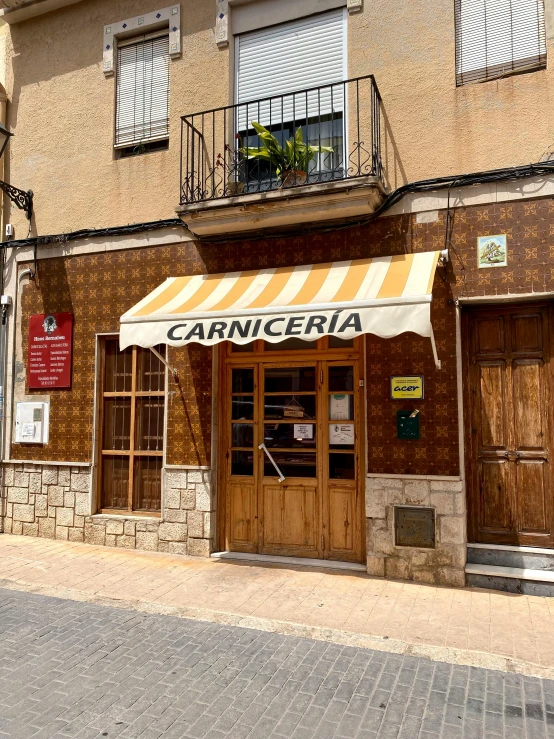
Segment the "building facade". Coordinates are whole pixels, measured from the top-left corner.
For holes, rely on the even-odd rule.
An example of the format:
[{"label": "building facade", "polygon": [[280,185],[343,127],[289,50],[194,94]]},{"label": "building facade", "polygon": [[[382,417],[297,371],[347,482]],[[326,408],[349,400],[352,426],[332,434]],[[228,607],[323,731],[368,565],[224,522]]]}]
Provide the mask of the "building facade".
[{"label": "building facade", "polygon": [[550,594],[549,557],[554,550],[553,485],[550,474],[554,237],[554,173],[550,108],[552,0],[527,0],[516,19],[509,8],[489,28],[465,0],[445,0],[427,5],[346,0],[223,0],[158,7],[155,3],[41,0],[33,3],[4,2],[7,124],[15,134],[4,157],[5,179],[34,193],[32,219],[4,198],[3,225],[11,224],[16,236],[4,242],[5,348],[2,512],[4,532],[196,556],[299,557],[388,577],[464,587],[465,583]]}]

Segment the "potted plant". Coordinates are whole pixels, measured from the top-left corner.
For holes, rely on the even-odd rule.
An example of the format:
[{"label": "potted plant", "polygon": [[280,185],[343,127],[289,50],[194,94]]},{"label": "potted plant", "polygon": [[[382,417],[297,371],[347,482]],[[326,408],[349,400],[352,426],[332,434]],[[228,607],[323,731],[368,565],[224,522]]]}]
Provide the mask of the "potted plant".
[{"label": "potted plant", "polygon": [[281,182],[281,188],[297,184],[304,184],[307,180],[309,163],[315,158],[316,154],[323,152],[334,153],[333,147],[308,145],[304,142],[301,127],[297,128],[294,138],[287,140],[282,147],[275,136],[266,128],[253,120],[252,125],[262,143],[262,147],[244,147],[239,150],[247,159],[262,159],[268,161],[270,165],[274,167],[277,175]]}]

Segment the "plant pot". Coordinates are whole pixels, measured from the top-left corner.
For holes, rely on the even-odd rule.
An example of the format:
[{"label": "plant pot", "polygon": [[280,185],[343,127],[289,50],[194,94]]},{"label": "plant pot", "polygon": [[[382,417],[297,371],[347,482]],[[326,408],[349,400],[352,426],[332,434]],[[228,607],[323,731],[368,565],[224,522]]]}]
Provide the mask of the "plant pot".
[{"label": "plant pot", "polygon": [[289,170],[282,173],[281,178],[281,187],[289,187],[295,185],[302,185],[306,184],[307,178],[307,173],[303,171],[299,170]]},{"label": "plant pot", "polygon": [[233,196],[238,195],[243,193],[244,189],[244,182],[236,180],[228,180],[226,190],[226,196]]}]

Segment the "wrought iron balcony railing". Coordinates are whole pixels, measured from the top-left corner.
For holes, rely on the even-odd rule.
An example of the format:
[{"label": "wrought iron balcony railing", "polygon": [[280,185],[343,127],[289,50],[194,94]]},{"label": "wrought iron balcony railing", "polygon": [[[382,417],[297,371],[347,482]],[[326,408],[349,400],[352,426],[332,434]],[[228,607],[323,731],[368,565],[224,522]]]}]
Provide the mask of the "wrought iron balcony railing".
[{"label": "wrought iron balcony railing", "polygon": [[[228,106],[181,117],[181,205],[185,205],[234,196],[370,176],[381,177],[381,98],[373,74],[347,81]],[[272,156],[256,156],[253,149],[264,148],[256,130],[259,123],[272,135],[270,142]]]}]

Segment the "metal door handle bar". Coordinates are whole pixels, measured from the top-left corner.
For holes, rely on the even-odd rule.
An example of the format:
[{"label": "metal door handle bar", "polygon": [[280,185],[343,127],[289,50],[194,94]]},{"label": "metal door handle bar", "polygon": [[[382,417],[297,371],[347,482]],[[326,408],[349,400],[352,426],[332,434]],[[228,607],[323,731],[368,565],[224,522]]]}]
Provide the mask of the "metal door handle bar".
[{"label": "metal door handle bar", "polygon": [[279,475],[279,479],[278,482],[281,482],[286,479],[282,472],[274,460],[271,454],[266,447],[265,443],[261,443],[258,448],[263,449],[270,461]]}]

